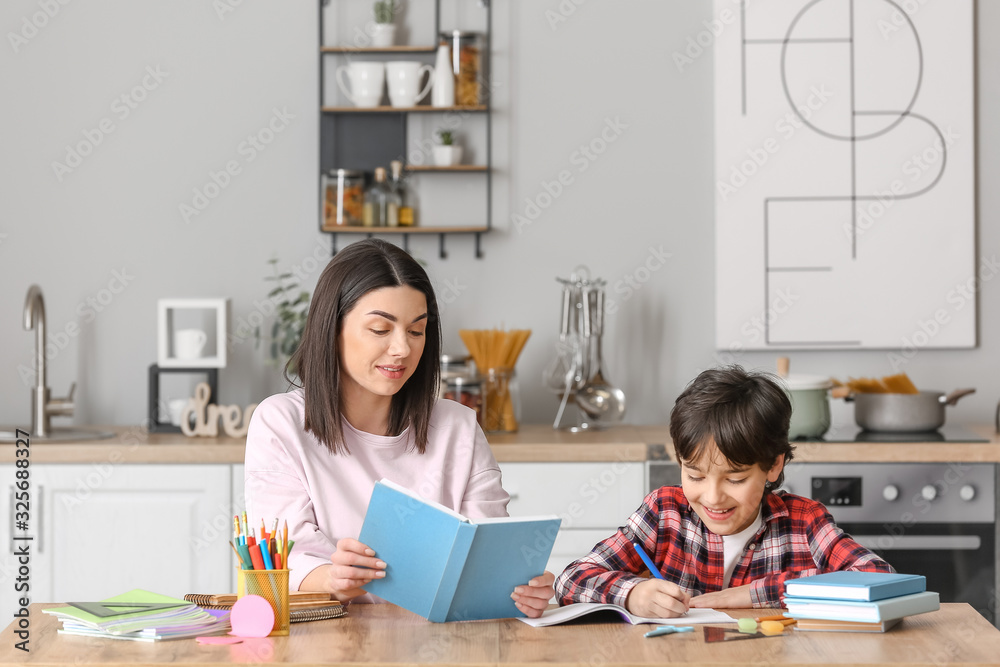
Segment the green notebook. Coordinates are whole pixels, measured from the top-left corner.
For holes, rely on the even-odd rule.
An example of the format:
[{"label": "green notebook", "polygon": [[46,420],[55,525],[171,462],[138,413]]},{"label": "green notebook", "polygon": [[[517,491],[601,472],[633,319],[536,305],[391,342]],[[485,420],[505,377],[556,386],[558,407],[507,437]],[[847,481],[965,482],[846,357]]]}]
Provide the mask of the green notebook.
[{"label": "green notebook", "polygon": [[61,621],[66,621],[113,634],[127,633],[151,627],[163,628],[213,620],[209,614],[192,603],[187,601],[138,589],[97,602],[71,603],[71,606],[42,609],[44,613],[51,614]]}]

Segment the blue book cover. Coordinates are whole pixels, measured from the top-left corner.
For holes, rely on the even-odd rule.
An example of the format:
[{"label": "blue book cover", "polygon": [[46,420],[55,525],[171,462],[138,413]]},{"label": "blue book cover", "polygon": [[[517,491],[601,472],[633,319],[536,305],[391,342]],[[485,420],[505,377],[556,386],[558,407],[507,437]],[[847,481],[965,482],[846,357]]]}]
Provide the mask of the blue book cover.
[{"label": "blue book cover", "polygon": [[419,497],[414,493],[384,478],[375,485],[358,540],[372,548],[387,565],[385,578],[374,580],[364,587],[366,591],[435,622],[500,618],[524,616],[509,599],[513,589],[544,572],[560,523],[559,517],[504,518],[471,520],[444,506]]},{"label": "blue book cover", "polygon": [[923,592],[870,602],[809,598],[798,598],[786,597],[784,602],[787,608],[787,616],[798,619],[820,619],[877,623],[938,610],[940,606],[938,592]]},{"label": "blue book cover", "polygon": [[873,601],[926,591],[926,578],[921,575],[875,572],[851,571],[838,571],[788,580],[785,584],[786,596],[843,600]]}]

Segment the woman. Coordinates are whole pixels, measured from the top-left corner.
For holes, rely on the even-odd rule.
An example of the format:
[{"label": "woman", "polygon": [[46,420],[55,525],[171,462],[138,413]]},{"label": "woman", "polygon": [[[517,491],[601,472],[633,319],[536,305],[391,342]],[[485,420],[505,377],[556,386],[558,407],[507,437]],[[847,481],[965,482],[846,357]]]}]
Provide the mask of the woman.
[{"label": "woman", "polygon": [[[436,299],[428,277],[420,265],[398,247],[380,240],[370,239],[349,245],[332,259],[317,282],[301,344],[289,364],[298,370],[298,389],[266,398],[254,411],[247,436],[245,476],[247,509],[252,518],[286,518],[295,547],[289,559],[291,590],[331,592],[340,601],[377,601],[361,588],[374,578],[385,576],[386,564],[367,546],[357,541],[374,483],[384,477],[472,518],[504,517],[509,496],[502,488],[499,468],[472,411],[454,401],[437,400],[441,335]],[[547,572],[511,592],[518,608],[531,618],[541,615],[553,593],[554,575]]]}]

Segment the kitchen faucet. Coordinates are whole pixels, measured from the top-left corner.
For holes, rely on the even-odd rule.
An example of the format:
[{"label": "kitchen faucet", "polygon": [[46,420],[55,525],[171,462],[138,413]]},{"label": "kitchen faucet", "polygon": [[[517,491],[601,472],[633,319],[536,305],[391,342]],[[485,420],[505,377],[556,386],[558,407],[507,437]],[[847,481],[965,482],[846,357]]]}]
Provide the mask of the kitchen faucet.
[{"label": "kitchen faucet", "polygon": [[32,418],[31,431],[34,436],[45,437],[50,435],[50,417],[55,415],[72,416],[74,409],[72,399],[75,388],[75,381],[71,386],[68,397],[49,400],[49,389],[46,385],[46,358],[45,354],[46,338],[46,321],[43,294],[37,285],[31,285],[27,293],[24,310],[24,330],[35,329],[36,335],[35,349],[36,367],[36,384],[32,391]]}]

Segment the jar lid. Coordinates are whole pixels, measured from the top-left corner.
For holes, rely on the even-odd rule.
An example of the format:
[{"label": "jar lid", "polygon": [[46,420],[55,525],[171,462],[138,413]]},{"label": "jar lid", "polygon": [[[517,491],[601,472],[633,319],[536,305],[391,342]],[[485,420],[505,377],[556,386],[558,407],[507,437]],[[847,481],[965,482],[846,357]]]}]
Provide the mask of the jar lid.
[{"label": "jar lid", "polygon": [[358,178],[363,176],[364,172],[359,170],[341,169],[332,169],[327,172],[327,176],[336,177]]},{"label": "jar lid", "polygon": [[792,374],[781,379],[787,389],[792,390],[824,390],[832,387],[832,382],[829,377],[818,375],[802,375]]},{"label": "jar lid", "polygon": [[442,39],[468,39],[477,38],[483,35],[485,33],[472,31],[454,30],[450,31],[444,31],[440,33]]},{"label": "jar lid", "polygon": [[440,362],[442,365],[461,364],[466,364],[470,358],[468,355],[454,355],[442,354],[440,357]]}]

